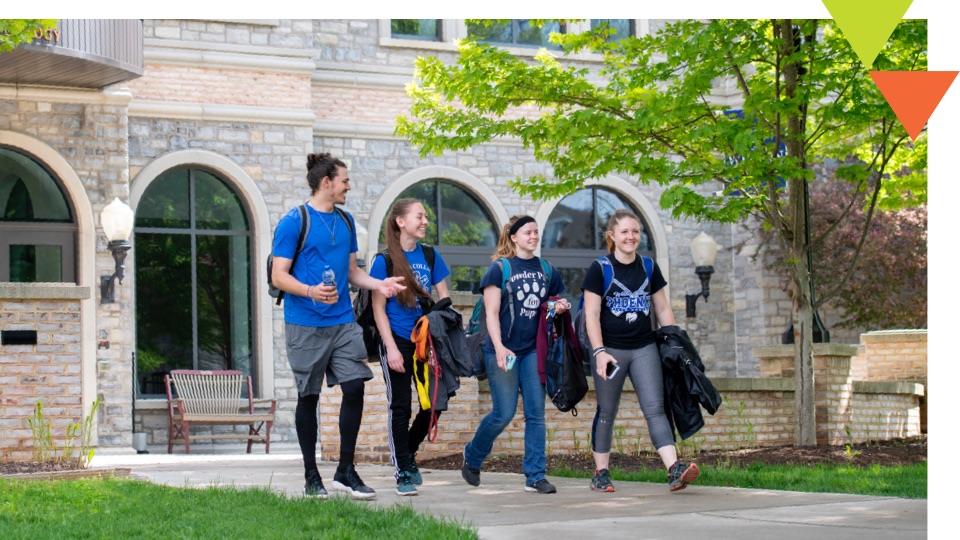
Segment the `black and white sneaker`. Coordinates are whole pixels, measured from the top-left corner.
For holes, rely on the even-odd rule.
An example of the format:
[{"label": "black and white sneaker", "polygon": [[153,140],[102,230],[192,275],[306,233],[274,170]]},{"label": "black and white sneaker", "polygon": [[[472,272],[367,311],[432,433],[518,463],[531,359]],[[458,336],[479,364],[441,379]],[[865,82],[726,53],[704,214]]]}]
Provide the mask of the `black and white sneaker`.
[{"label": "black and white sneaker", "polygon": [[525,491],[537,493],[542,494],[552,494],[557,492],[556,487],[544,478],[544,479],[539,480],[532,485],[525,486]]},{"label": "black and white sneaker", "polygon": [[327,499],[329,495],[327,491],[324,487],[320,473],[316,470],[312,470],[305,473],[306,481],[304,491],[304,496],[313,497],[321,499]]},{"label": "black and white sneaker", "polygon": [[343,491],[347,492],[355,499],[371,499],[376,497],[376,492],[371,488],[365,485],[357,473],[353,464],[341,468],[339,467],[334,477],[332,486],[334,490]]}]

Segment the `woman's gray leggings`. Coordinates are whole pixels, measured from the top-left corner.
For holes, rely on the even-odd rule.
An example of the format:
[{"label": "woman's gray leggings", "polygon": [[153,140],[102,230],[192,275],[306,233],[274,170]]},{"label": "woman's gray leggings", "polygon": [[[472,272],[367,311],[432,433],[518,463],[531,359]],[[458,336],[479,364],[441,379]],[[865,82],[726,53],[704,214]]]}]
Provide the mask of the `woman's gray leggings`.
[{"label": "woman's gray leggings", "polygon": [[652,343],[639,349],[630,350],[606,348],[606,352],[613,356],[621,367],[615,377],[604,380],[596,374],[596,361],[591,356],[591,371],[593,375],[596,389],[597,409],[592,428],[592,441],[593,451],[597,453],[608,453],[611,449],[614,427],[614,421],[617,415],[624,383],[628,374],[636,391],[652,442],[656,449],[674,444],[674,436],[665,412],[663,383],[661,363],[656,344]]}]

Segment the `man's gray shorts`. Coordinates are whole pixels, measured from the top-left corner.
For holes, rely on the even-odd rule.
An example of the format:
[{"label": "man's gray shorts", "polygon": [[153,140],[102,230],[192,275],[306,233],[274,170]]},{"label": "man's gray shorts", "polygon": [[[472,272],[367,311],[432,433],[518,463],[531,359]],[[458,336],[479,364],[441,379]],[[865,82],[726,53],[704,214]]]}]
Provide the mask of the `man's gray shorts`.
[{"label": "man's gray shorts", "polygon": [[336,326],[320,328],[290,324],[285,324],[285,332],[288,360],[294,375],[300,396],[320,394],[325,374],[329,387],[356,379],[369,380],[374,376],[366,364],[367,354],[360,327],[353,322]]}]

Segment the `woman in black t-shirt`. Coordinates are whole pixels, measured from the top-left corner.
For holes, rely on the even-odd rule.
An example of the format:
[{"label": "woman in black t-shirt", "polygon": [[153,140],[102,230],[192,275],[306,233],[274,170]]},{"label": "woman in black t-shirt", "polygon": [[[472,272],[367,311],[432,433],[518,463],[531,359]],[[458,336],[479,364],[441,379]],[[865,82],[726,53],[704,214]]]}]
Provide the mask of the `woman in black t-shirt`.
[{"label": "woman in black t-shirt", "polygon": [[[667,469],[671,492],[682,489],[697,478],[699,471],[696,463],[684,464],[677,460],[674,436],[665,412],[662,372],[651,321],[651,310],[662,327],[675,324],[673,313],[664,289],[666,284],[659,267],[654,262],[652,275],[647,275],[642,259],[636,252],[641,236],[640,220],[628,210],[618,210],[609,218],[606,233],[607,248],[612,252],[603,260],[592,263],[583,280],[584,303],[583,307],[588,337],[592,346],[591,367],[594,371],[597,403],[591,438],[596,471],[590,487],[595,491],[614,492],[608,468],[614,425],[625,380],[629,376],[638,396],[652,442]],[[613,278],[608,288],[604,291],[603,264],[610,262]]]}]

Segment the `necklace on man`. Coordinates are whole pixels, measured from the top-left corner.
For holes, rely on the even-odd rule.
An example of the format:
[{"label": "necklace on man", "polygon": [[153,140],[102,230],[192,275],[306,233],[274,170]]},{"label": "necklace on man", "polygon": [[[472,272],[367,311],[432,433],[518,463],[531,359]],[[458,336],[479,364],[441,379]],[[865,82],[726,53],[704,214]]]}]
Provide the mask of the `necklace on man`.
[{"label": "necklace on man", "polygon": [[321,221],[325,226],[330,233],[331,237],[332,245],[336,245],[335,233],[337,222],[337,218],[335,213],[333,216],[333,226],[331,229],[321,214]]}]

